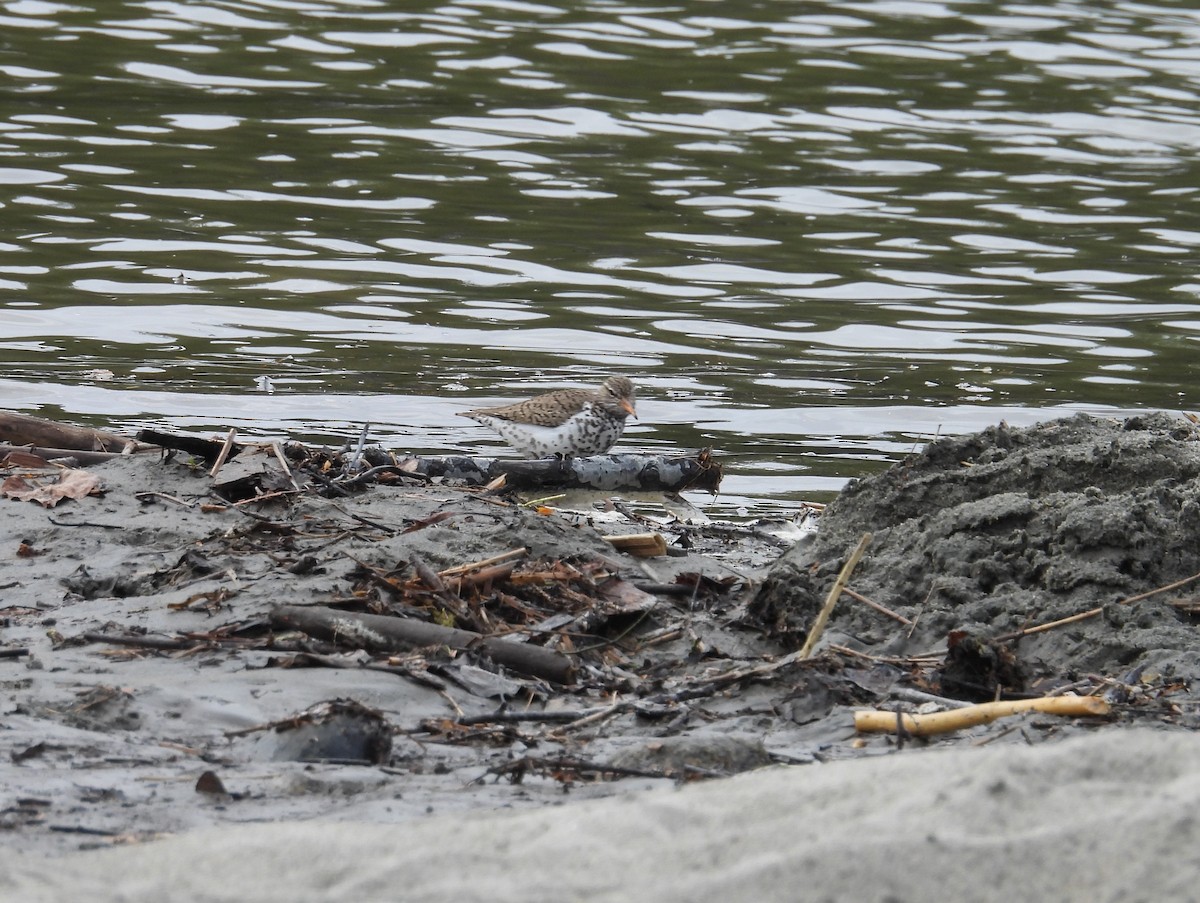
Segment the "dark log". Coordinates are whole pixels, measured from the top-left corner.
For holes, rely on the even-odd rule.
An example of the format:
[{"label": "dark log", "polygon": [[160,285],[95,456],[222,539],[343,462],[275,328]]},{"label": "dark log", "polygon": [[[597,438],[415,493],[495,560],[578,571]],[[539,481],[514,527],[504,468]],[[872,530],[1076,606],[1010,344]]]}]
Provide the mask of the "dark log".
[{"label": "dark log", "polygon": [[[149,429],[145,429],[138,432],[138,439],[163,448],[181,451],[202,459],[211,464],[215,462],[225,444],[224,439],[213,439],[167,433]],[[230,452],[229,458],[235,457],[244,448],[235,442]]]},{"label": "dark log", "polygon": [[322,606],[278,606],[270,612],[273,627],[300,631],[311,636],[374,651],[405,651],[424,646],[444,645],[461,650],[476,648],[486,652],[495,662],[522,674],[543,678],[561,684],[572,683],[575,668],[571,658],[543,647],[509,641],[469,631],[396,616],[349,613]]},{"label": "dark log", "polygon": [[407,458],[399,463],[401,469],[429,477],[440,477],[476,485],[486,485],[501,476],[505,477],[507,487],[518,489],[589,489],[605,491],[628,490],[675,492],[694,490],[717,491],[722,477],[721,467],[705,450],[693,456],[676,456],[621,454],[571,458],[552,458],[532,460],[484,458],[461,456]]},{"label": "dark log", "polygon": [[[60,423],[27,415],[0,411],[0,440],[14,446],[37,446],[33,453],[44,454],[48,451],[59,451],[67,449],[75,451],[121,453],[127,451],[143,450],[134,440],[106,431]],[[66,455],[56,454],[60,458]]]}]

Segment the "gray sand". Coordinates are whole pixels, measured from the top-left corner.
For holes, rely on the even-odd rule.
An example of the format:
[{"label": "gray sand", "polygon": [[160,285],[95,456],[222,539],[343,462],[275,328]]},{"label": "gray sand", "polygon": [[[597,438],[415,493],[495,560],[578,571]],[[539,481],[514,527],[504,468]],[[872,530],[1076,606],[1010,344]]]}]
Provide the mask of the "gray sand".
[{"label": "gray sand", "polygon": [[[877,477],[854,484],[826,511],[817,540],[787,552],[763,575],[735,555],[637,560],[613,551],[587,521],[497,505],[446,487],[377,486],[355,498],[205,511],[146,493],[201,500],[211,487],[203,471],[149,458],[94,466],[108,492],[54,507],[3,500],[0,648],[28,647],[28,657],[0,659],[0,828],[0,894],[6,900],[312,900],[349,899],[628,900],[1192,899],[1191,814],[1200,780],[1195,619],[1182,608],[1198,586],[1122,601],[1200,572],[1200,444],[1192,424],[1160,414],[1121,422],[1081,418],[942,441]],[[281,654],[252,644],[158,652],[85,641],[85,632],[171,636],[260,627],[272,606],[348,599],[357,560],[383,570],[405,566],[414,552],[438,569],[522,546],[547,559],[604,560],[626,580],[669,581],[682,572],[735,578],[749,590],[702,601],[660,600],[642,629],[679,628],[675,638],[638,652],[597,683],[556,689],[496,676],[464,656],[439,661],[440,689],[399,674],[352,667],[279,667]],[[898,748],[892,737],[855,735],[851,714],[863,704],[895,706],[891,690],[911,682],[905,655],[946,648],[947,631],[1008,632],[1097,606],[1101,615],[1024,639],[1017,648],[1033,684],[1090,686],[1116,703],[1112,723],[1029,715]],[[564,732],[536,723],[456,735],[453,718],[496,711],[502,691],[534,709],[597,707],[625,679],[624,699],[643,700],[774,659],[798,645],[849,547],[868,529],[876,536],[852,586],[918,622],[911,632],[864,606],[840,602],[824,638],[868,655],[900,656],[900,666],[842,654]],[[395,734],[386,767],[278,761],[272,732],[251,730],[339,697],[377,709]],[[717,775],[785,761],[797,764],[681,787],[670,778],[532,769],[518,783],[495,774],[516,760],[563,757],[642,770]],[[198,793],[197,780],[211,770],[229,794]],[[407,534],[399,530],[448,511],[453,517]]]},{"label": "gray sand", "polygon": [[434,817],[396,825],[308,822],[218,828],[144,845],[78,854],[52,862],[0,852],[0,891],[6,900],[42,903],[76,900],[148,903],[171,900],[324,903],[329,900],[560,903],[564,901],[881,901],[990,901],[1041,900],[1127,903],[1196,899],[1200,871],[1195,858],[1197,808],[1200,804],[1200,739],[1190,734],[1112,730],[1103,734],[1035,748],[991,748],[916,752],[822,766],[768,769],[716,782],[531,811]]}]

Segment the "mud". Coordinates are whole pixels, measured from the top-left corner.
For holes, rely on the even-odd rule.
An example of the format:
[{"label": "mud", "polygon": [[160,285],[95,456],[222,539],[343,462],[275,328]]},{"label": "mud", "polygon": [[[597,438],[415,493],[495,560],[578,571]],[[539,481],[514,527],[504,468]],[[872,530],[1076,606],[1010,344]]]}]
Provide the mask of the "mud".
[{"label": "mud", "polygon": [[1161,412],[1118,421],[1079,416],[1019,430],[1000,425],[973,436],[943,439],[877,477],[850,483],[825,513],[813,544],[787,552],[772,569],[752,608],[782,641],[794,644],[805,632],[848,551],[865,532],[873,535],[868,555],[853,574],[852,586],[863,595],[917,622],[909,631],[859,604],[839,604],[829,626],[829,639],[874,654],[900,656],[942,647],[951,630],[987,636],[1005,635],[1101,608],[1099,615],[1019,639],[1018,653],[1035,673],[1075,676],[1093,672],[1135,683],[1155,676],[1193,682],[1200,674],[1197,620],[1183,609],[1200,593],[1200,580],[1132,602],[1132,597],[1200,575],[1200,434],[1193,423]]},{"label": "mud", "polygon": [[[771,763],[805,763],[894,753],[895,738],[854,733],[854,708],[897,705],[906,690],[938,691],[949,635],[962,631],[986,650],[1013,650],[1032,694],[1067,686],[1113,699],[1115,725],[1195,726],[1195,623],[1184,607],[1200,582],[1131,602],[1126,599],[1200,573],[1200,446],[1192,423],[1156,413],[1121,423],[1080,417],[1019,431],[1000,426],[976,436],[942,440],[878,477],[851,484],[827,510],[815,538],[780,554],[778,540],[761,530],[624,516],[624,532],[662,529],[674,554],[643,560],[618,552],[600,536],[616,531],[613,505],[596,498],[551,513],[446,485],[376,484],[345,498],[325,498],[312,489],[238,507],[216,497],[205,469],[151,455],[89,467],[107,491],[47,508],[6,500],[0,546],[0,831],[13,849],[52,854],[234,823],[306,820],[400,822],[451,811],[541,806],[729,774]],[[420,649],[406,654],[376,654],[279,635],[269,621],[275,606],[308,604],[429,617],[386,589],[386,579],[409,578],[414,558],[442,570],[507,552],[528,547],[530,559],[580,572],[598,567],[623,587],[625,614],[583,578],[526,594],[514,583],[471,600],[493,616],[529,616],[497,627],[575,657],[579,677],[567,687],[498,668],[477,650]],[[839,601],[814,660],[771,665],[802,642],[846,554],[865,531],[875,535],[849,586],[916,623],[905,626],[847,596]],[[1029,743],[1110,727],[1108,722],[1031,716],[933,740],[932,744]],[[335,712],[337,737],[322,761],[289,761],[330,739],[313,726],[320,711]],[[995,637],[1096,608],[1102,613],[1002,645]]]}]

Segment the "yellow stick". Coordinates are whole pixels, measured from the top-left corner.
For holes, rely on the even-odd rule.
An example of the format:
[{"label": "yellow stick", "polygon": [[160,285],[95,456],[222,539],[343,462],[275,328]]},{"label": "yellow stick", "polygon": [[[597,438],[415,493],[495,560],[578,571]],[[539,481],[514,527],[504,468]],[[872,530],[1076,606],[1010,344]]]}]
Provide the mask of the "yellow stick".
[{"label": "yellow stick", "polygon": [[[922,715],[900,715],[904,731],[915,736],[924,736],[953,731],[988,723],[999,718],[1030,711],[1069,716],[1106,716],[1110,710],[1109,704],[1099,697],[1062,696],[1033,699],[985,703],[951,711]],[[861,711],[855,713],[855,729],[861,732],[895,732],[897,728],[897,713],[884,711]]]},{"label": "yellow stick", "polygon": [[842,568],[821,609],[799,654],[800,659],[806,659],[811,656],[823,632],[835,605],[851,575],[872,539],[872,533],[864,533]]}]

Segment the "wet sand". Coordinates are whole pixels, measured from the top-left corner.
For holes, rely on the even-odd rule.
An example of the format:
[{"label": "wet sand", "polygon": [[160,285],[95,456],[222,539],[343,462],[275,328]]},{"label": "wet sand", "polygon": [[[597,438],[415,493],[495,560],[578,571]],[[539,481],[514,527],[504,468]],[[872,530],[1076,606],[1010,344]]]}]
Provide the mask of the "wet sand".
[{"label": "wet sand", "polygon": [[[399,885],[419,899],[752,899],[917,898],[1000,899],[1013,893],[1071,899],[1180,899],[1190,824],[1198,783],[1192,586],[1127,600],[1200,572],[1193,478],[1200,470],[1194,426],[1161,414],[1125,424],[1085,418],[940,442],[879,477],[851,486],[826,513],[817,539],[770,555],[751,532],[672,557],[634,560],[599,538],[613,527],[561,512],[549,515],[448,487],[376,486],[346,499],[308,493],[249,507],[215,503],[205,469],[143,456],[92,466],[106,492],[50,507],[5,500],[2,648],[29,653],[0,660],[5,699],[0,771],[5,899],[277,899],[382,898]],[[602,563],[623,587],[707,577],[709,592],[661,596],[595,627],[597,636],[534,638],[577,657],[580,678],[564,687],[505,671],[470,651],[424,650],[406,656],[319,649],[307,660],[268,626],[278,604],[401,604],[364,580],[362,566],[408,574],[414,555],[440,570],[517,548],[542,562]],[[1105,695],[1115,713],[1105,720],[1026,715],[928,741],[855,733],[852,712],[865,706],[896,707],[898,688],[941,691],[925,652],[944,652],[951,629],[991,638],[1091,608],[1102,611],[1065,627],[1030,633],[1015,646],[1027,694],[1073,691]],[[286,760],[278,725],[328,700],[351,700],[378,715],[391,745],[378,763]],[[867,529],[875,538],[851,585],[914,623],[911,631],[873,609],[841,600],[814,660],[757,672],[796,648],[852,542]],[[490,712],[600,713],[563,721],[487,721]],[[182,640],[176,649],[97,642],[95,635]],[[552,599],[600,598],[578,581]]]}]

